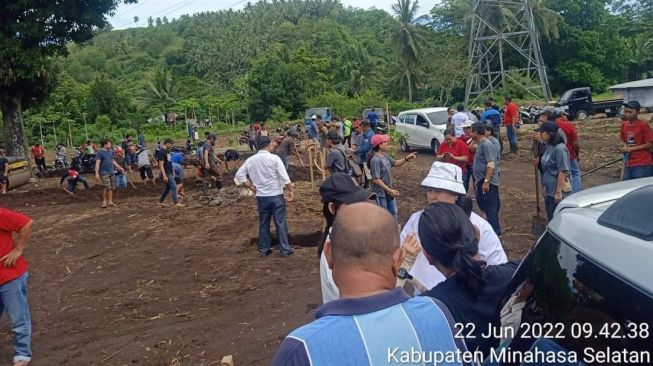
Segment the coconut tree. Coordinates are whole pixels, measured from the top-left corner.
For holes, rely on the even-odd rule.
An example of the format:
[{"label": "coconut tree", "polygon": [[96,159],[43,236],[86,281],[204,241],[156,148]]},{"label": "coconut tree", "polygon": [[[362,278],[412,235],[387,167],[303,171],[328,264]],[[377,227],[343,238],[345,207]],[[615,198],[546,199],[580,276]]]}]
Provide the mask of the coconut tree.
[{"label": "coconut tree", "polygon": [[418,17],[417,12],[419,8],[417,0],[397,0],[396,4],[392,5],[392,9],[395,14],[396,23],[392,38],[393,47],[398,63],[402,67],[399,75],[403,75],[400,79],[407,83],[408,99],[412,103],[413,95],[413,87],[416,81],[414,78],[416,70],[423,52],[424,39],[421,33],[420,23],[427,21],[427,16],[423,15]]}]

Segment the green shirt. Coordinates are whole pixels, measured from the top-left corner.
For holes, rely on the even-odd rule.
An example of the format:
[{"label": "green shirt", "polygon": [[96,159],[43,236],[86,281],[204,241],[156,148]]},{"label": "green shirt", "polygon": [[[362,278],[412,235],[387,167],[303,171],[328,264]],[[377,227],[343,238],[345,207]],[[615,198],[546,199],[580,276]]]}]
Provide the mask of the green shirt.
[{"label": "green shirt", "polygon": [[343,123],[344,127],[344,131],[343,136],[346,137],[350,136],[352,131],[352,122],[349,120],[344,120]]}]

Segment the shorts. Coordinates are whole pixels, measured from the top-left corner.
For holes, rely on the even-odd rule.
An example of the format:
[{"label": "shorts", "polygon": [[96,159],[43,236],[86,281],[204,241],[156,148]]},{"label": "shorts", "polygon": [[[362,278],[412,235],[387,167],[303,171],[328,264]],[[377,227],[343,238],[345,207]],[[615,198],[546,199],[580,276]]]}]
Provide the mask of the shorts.
[{"label": "shorts", "polygon": [[224,156],[226,161],[235,161],[240,160],[240,154],[235,150],[226,150]]},{"label": "shorts", "polygon": [[4,184],[7,183],[8,179],[7,180],[7,176],[1,175],[0,176],[0,184]]},{"label": "shorts", "polygon": [[111,175],[103,175],[101,178],[104,188],[105,191],[110,191],[114,190],[116,186],[115,177],[112,173]]},{"label": "shorts", "polygon": [[153,173],[152,167],[148,165],[139,168],[140,175],[142,180],[146,180],[146,177],[148,180],[152,180],[154,178]]}]

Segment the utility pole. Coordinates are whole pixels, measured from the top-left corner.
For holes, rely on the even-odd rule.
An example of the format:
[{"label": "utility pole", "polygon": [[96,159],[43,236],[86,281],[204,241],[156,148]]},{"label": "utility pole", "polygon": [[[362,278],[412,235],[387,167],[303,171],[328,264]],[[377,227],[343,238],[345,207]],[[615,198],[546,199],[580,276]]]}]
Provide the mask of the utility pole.
[{"label": "utility pole", "polygon": [[[542,98],[547,102],[552,99],[539,42],[539,38],[535,27],[532,9],[527,0],[474,0],[469,43],[468,72],[465,95],[465,104],[470,107],[498,90],[505,90],[508,84],[518,87],[531,97]],[[509,18],[501,20],[496,24],[490,19],[500,19],[507,13],[513,14]]]}]

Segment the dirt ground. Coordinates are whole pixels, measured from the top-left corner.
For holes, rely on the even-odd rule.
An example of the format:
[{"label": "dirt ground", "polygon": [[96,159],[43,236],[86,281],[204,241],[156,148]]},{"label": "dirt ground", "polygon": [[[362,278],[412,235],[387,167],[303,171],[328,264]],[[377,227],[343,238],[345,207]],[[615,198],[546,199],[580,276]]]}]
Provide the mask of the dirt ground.
[{"label": "dirt ground", "polygon": [[[186,179],[188,194],[186,208],[159,208],[156,204],[161,188],[147,188],[137,182],[138,189],[126,188],[116,192],[116,208],[104,209],[99,208],[100,187],[70,195],[58,188],[54,178],[23,187],[0,198],[0,205],[26,213],[35,219],[35,231],[26,251],[30,267],[30,305],[32,310],[34,365],[218,365],[223,355],[233,355],[237,365],[268,365],[280,341],[290,330],[313,319],[315,309],[321,305],[318,261],[315,249],[323,224],[318,193],[311,190],[307,171],[291,160],[291,174],[297,185],[297,200],[287,206],[291,245],[297,249],[294,256],[282,259],[277,252],[267,258],[259,258],[256,245],[258,219],[254,199],[229,200],[220,206],[212,207],[200,203],[198,190],[191,177]],[[503,240],[510,258],[522,258],[536,238],[529,233],[535,208],[533,168],[527,160],[532,126],[524,126],[519,133],[522,150],[519,158],[506,158],[502,160],[501,181]],[[578,125],[582,146],[581,167],[586,171],[617,157],[619,121],[614,119],[592,119]],[[419,185],[434,158],[427,151],[421,151],[416,162],[393,171],[401,196],[398,202],[402,224],[415,211],[424,207],[424,198]],[[615,164],[582,179],[584,187],[611,182],[620,177],[621,165]],[[11,336],[7,319],[3,317],[0,326],[0,360],[11,360]],[[231,185],[233,170],[225,181]]]}]

